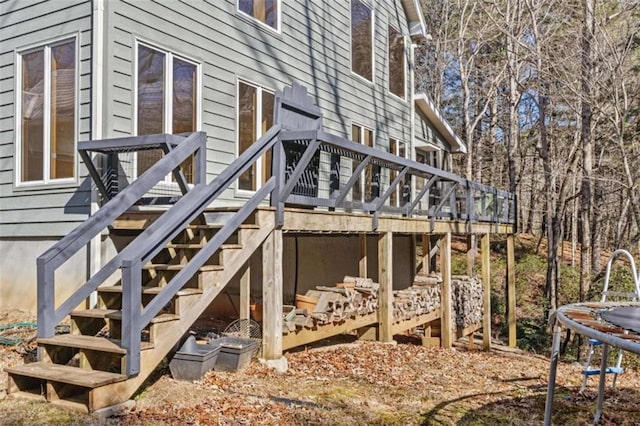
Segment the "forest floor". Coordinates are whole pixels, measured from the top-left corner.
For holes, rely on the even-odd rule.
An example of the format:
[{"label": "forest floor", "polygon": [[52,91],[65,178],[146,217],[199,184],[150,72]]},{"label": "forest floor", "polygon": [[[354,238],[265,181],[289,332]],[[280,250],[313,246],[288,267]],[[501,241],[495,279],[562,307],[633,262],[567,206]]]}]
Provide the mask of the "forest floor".
[{"label": "forest floor", "polygon": [[[491,250],[496,254],[492,264],[494,311],[494,343],[492,351],[483,353],[477,340],[475,350],[466,349],[466,342],[457,344],[452,350],[422,347],[418,338],[397,335],[395,344],[355,341],[352,336],[341,336],[285,354],[289,368],[285,374],[268,369],[255,360],[246,370],[233,373],[210,372],[199,382],[185,382],[172,379],[167,366],[161,366],[135,397],[135,408],[117,417],[100,419],[39,402],[11,398],[6,396],[7,375],[0,371],[0,425],[169,425],[304,424],[359,425],[391,424],[406,425],[539,425],[543,420],[549,369],[549,335],[541,320],[541,287],[544,283],[544,255],[533,250],[536,241],[525,236],[518,239],[517,249],[518,341],[527,351],[504,347],[496,339],[505,336],[502,322],[503,260],[501,242],[497,240]],[[596,400],[596,379],[592,379],[584,394],[579,393],[582,376],[574,356],[569,355],[559,364],[553,415],[553,424],[583,425],[592,423]],[[607,389],[602,425],[640,425],[640,357],[625,355],[625,365],[630,366],[618,380],[617,390]],[[25,342],[16,346],[0,345],[0,368],[34,360],[34,329],[26,327],[16,331],[0,330],[0,336],[21,337]],[[35,314],[30,311],[0,310],[0,325],[35,321]],[[566,275],[564,282],[571,283],[571,275]]]},{"label": "forest floor", "polygon": [[[4,386],[0,387],[0,425],[42,425],[47,424],[100,425],[317,424],[353,425],[394,424],[455,425],[487,424],[496,425],[540,425],[543,419],[549,366],[548,357],[498,345],[490,352],[458,346],[451,350],[421,347],[416,339],[399,336],[397,344],[352,341],[346,336],[323,345],[285,354],[290,369],[283,374],[267,368],[255,361],[246,370],[232,373],[210,372],[199,382],[185,382],[172,379],[166,366],[161,368],[135,398],[135,409],[123,415],[100,420],[43,403],[6,397]],[[593,378],[585,394],[578,394],[581,378],[579,364],[564,362],[559,365],[553,420],[554,424],[575,425],[589,424],[595,411],[596,383]],[[628,370],[619,378],[617,390],[607,390],[604,409],[604,424],[640,425],[640,371]],[[0,348],[0,368],[32,360],[34,354],[22,346]],[[20,320],[29,321],[33,317],[22,312]],[[6,384],[6,374],[2,373],[0,380]]]}]

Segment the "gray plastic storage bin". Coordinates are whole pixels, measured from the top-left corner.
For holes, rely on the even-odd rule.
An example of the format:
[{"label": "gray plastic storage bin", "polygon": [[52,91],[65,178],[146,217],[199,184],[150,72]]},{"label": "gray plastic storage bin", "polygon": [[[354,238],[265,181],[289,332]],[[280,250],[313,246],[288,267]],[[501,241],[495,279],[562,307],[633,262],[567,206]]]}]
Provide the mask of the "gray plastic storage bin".
[{"label": "gray plastic storage bin", "polygon": [[206,372],[214,368],[221,347],[219,345],[203,344],[198,344],[193,336],[190,336],[180,349],[174,356],[169,365],[170,371],[173,378],[179,380],[189,380],[187,381],[200,380]]},{"label": "gray plastic storage bin", "polygon": [[214,369],[217,371],[236,371],[247,367],[253,357],[257,352],[261,343],[260,340],[244,338],[230,337],[224,337],[211,341],[208,345],[217,345],[220,349],[216,360]]}]

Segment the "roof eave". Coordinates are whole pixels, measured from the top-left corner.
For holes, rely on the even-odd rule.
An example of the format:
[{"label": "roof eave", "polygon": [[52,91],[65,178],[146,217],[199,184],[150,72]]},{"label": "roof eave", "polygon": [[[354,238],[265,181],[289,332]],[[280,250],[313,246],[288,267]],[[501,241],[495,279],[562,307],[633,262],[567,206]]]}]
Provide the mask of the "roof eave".
[{"label": "roof eave", "polygon": [[426,93],[419,93],[414,96],[416,105],[426,116],[451,147],[452,152],[457,153],[467,153],[467,149],[464,143],[455,133],[453,129],[433,103]]},{"label": "roof eave", "polygon": [[427,39],[429,36],[427,32],[426,25],[423,12],[422,11],[419,0],[403,0],[402,2],[408,22],[409,30],[409,35],[413,38],[423,38]]}]

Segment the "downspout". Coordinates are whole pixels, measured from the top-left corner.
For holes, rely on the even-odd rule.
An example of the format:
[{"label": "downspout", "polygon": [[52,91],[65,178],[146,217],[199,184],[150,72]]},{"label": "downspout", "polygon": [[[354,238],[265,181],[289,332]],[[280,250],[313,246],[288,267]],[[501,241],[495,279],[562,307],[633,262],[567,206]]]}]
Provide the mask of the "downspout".
[{"label": "downspout", "polygon": [[[410,61],[409,65],[410,69],[410,126],[410,160],[414,161],[416,160],[415,145],[415,85],[414,81],[415,77],[415,53],[414,51],[416,46],[412,41],[410,44]],[[410,184],[412,189],[411,200],[413,200],[417,193],[416,188],[416,178],[412,175]]]},{"label": "downspout", "polygon": [[[92,56],[91,63],[92,88],[91,97],[91,140],[103,139],[103,91],[104,39],[104,0],[93,0],[92,7],[92,29],[91,52]],[[87,257],[87,273],[89,279],[101,269],[101,234],[99,234],[89,242]],[[94,214],[99,210],[99,197],[96,187],[92,183],[91,188],[90,216]],[[94,308],[97,304],[97,293],[95,292],[90,295],[89,302],[89,307]]]}]

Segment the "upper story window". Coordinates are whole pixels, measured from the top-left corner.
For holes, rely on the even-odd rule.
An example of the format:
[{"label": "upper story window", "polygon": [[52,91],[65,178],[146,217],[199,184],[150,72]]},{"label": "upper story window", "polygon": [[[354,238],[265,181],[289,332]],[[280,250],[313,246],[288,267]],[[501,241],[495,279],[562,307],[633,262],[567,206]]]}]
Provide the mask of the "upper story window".
[{"label": "upper story window", "polygon": [[389,92],[401,98],[405,99],[406,86],[405,81],[406,77],[405,64],[405,45],[404,38],[401,33],[391,26],[388,26],[388,57],[389,75]]},{"label": "upper story window", "polygon": [[373,13],[371,7],[361,0],[351,0],[351,68],[353,72],[370,81],[373,81]]},{"label": "upper story window", "polygon": [[[390,197],[390,205],[394,207],[401,207],[404,202],[406,201],[408,193],[407,186],[410,180],[409,176],[405,174],[404,182],[402,182],[395,188]],[[389,144],[389,152],[394,155],[404,158],[408,157],[407,156],[406,144],[404,142],[391,138]],[[398,171],[392,169],[389,178],[389,185],[395,180],[399,173]]]},{"label": "upper story window", "polygon": [[[192,132],[197,130],[199,97],[198,67],[196,63],[167,52],[138,43],[137,48],[137,103],[137,135],[143,135],[165,133],[171,134]],[[137,172],[138,176],[158,161],[163,154],[160,150],[138,152],[137,161]],[[188,159],[180,166],[189,183],[193,183],[193,164],[192,159]]]},{"label": "upper story window", "polygon": [[237,7],[239,11],[253,18],[277,31],[280,31],[280,0],[238,0]]},{"label": "upper story window", "polygon": [[77,108],[77,57],[76,38],[74,37],[18,53],[17,67],[18,85],[20,93],[16,104],[18,121],[16,128],[18,144],[16,170],[18,183],[45,183],[66,181],[72,181],[76,174]]},{"label": "upper story window", "polygon": [[[237,121],[238,135],[238,153],[242,154],[273,125],[275,96],[273,92],[258,86],[242,81],[238,81],[238,117]],[[271,151],[269,150],[263,157],[261,161],[254,163],[251,168],[240,176],[238,190],[257,191],[265,181],[271,177]]]},{"label": "upper story window", "polygon": [[[356,183],[354,184],[352,192],[352,200],[355,202],[369,202],[379,195],[379,182],[377,174],[379,175],[379,167],[368,164]],[[366,127],[356,124],[352,124],[352,140],[369,147],[374,147],[374,131]],[[352,171],[355,171],[360,163],[358,160],[353,160]]]}]

